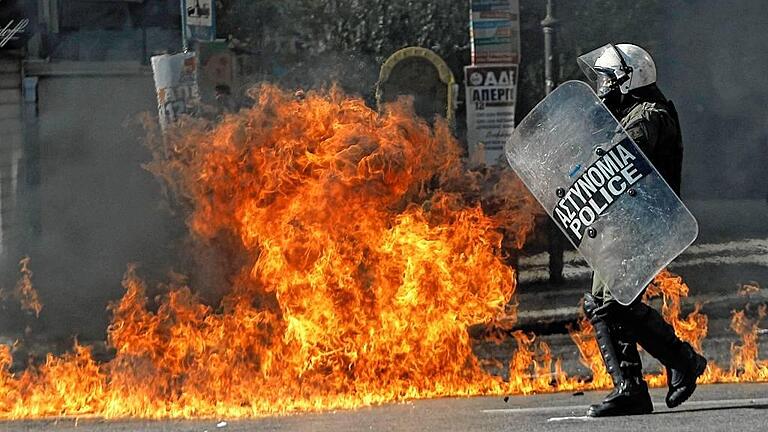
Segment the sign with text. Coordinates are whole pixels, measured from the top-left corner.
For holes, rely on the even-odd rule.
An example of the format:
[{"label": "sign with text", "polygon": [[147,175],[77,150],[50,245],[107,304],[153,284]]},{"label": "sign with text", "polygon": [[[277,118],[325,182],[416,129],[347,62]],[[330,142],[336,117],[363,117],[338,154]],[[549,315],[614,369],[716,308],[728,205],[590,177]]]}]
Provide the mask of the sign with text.
[{"label": "sign with text", "polygon": [[199,107],[200,99],[197,77],[197,58],[194,52],[189,52],[181,54],[153,56],[151,60],[158,101],[158,110],[161,127],[165,129],[183,114],[194,114]]},{"label": "sign with text", "polygon": [[191,40],[205,42],[209,42],[214,41],[216,36],[215,23],[215,5],[212,0],[183,0],[181,3],[182,9],[181,13],[182,17],[182,29],[185,40]]},{"label": "sign with text", "polygon": [[484,163],[493,164],[503,157],[505,143],[512,134],[515,125],[514,120],[517,88],[516,87],[518,66],[514,64],[507,65],[483,66],[465,66],[465,78],[467,117],[467,138],[470,154],[475,155],[482,151]]},{"label": "sign with text", "polygon": [[499,64],[520,63],[520,35],[519,0],[471,0],[470,29],[472,64],[478,65],[483,64]]}]

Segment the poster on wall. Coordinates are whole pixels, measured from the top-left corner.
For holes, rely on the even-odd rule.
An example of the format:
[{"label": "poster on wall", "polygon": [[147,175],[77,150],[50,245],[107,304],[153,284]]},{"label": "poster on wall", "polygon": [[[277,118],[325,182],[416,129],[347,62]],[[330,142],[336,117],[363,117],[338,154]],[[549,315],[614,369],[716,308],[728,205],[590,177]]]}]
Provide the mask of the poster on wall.
[{"label": "poster on wall", "polygon": [[519,64],[520,58],[520,33],[519,0],[470,0],[470,31],[472,64],[478,65],[483,64]]},{"label": "poster on wall", "polygon": [[504,155],[504,145],[512,134],[515,124],[515,108],[517,92],[517,79],[518,65],[513,64],[505,65],[475,65],[465,67],[465,79],[467,115],[467,140],[470,154],[479,161],[491,165],[499,162],[506,163]]},{"label": "poster on wall", "polygon": [[188,52],[171,55],[166,54],[152,57],[151,61],[158,101],[158,110],[160,123],[163,131],[183,114],[195,114],[200,104],[200,98],[197,77],[197,58],[195,52]]}]

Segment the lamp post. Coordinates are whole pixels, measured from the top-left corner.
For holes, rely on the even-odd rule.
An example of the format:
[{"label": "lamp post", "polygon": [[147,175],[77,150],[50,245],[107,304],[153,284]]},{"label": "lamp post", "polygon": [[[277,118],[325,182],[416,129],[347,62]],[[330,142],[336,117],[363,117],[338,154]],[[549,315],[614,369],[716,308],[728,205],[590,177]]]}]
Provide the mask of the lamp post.
[{"label": "lamp post", "polygon": [[[546,16],[541,22],[544,38],[544,51],[545,59],[544,66],[545,88],[545,94],[549,94],[555,87],[554,72],[554,57],[553,48],[555,28],[558,22],[553,15],[553,0],[547,0],[546,11]],[[562,234],[553,221],[550,220],[548,224],[548,243],[549,265],[549,282],[555,284],[563,283],[563,243]]]}]

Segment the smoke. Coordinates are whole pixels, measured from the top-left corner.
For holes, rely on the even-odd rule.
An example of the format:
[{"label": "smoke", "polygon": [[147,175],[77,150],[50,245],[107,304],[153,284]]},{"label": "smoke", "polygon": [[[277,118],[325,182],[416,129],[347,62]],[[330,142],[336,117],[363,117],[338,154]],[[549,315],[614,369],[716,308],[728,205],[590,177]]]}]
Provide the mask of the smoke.
[{"label": "smoke", "polygon": [[683,196],[694,198],[765,198],[768,193],[768,116],[765,110],[765,102],[768,98],[768,80],[765,75],[768,65],[765,46],[768,41],[765,30],[768,25],[768,16],[764,11],[766,2],[759,0],[743,0],[724,2],[715,0],[667,2],[665,8],[668,15],[664,43],[660,45],[657,57],[660,85],[669,97],[674,100],[680,114],[685,148],[684,167]]},{"label": "smoke", "polygon": [[151,157],[140,141],[143,131],[135,119],[137,114],[151,109],[155,104],[152,77],[145,76],[88,77],[45,77],[39,81],[38,143],[28,142],[28,146],[38,145],[40,149],[40,185],[24,192],[23,197],[30,209],[29,218],[39,211],[39,228],[26,231],[22,224],[15,228],[23,239],[15,255],[10,253],[4,277],[6,287],[18,276],[18,259],[29,254],[34,275],[32,281],[45,307],[38,321],[16,314],[8,316],[0,324],[5,330],[18,331],[26,325],[31,326],[35,334],[57,338],[75,334],[84,339],[103,338],[108,318],[106,304],[122,295],[121,278],[129,262],[147,263],[141,274],[162,277],[174,252],[169,248],[175,235],[177,223],[161,207],[162,202],[158,183],[140,165]]},{"label": "smoke", "polygon": [[[287,89],[312,89],[329,88],[333,85],[337,85],[347,93],[362,96],[370,107],[375,104],[374,96],[375,87],[379,72],[380,65],[373,56],[360,53],[342,53],[334,51],[327,51],[319,55],[307,54],[306,58],[300,59],[290,64],[273,66],[272,71],[275,75],[266,77],[271,81],[280,86]],[[243,83],[242,88],[246,90],[258,85],[266,78],[258,74],[254,74],[242,78]]]}]

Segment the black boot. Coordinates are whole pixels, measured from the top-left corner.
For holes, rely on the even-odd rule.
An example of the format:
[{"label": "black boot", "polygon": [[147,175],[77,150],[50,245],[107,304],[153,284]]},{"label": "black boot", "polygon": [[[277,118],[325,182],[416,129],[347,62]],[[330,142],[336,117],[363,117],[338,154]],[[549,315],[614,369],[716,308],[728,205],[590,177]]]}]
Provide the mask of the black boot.
[{"label": "black boot", "polygon": [[586,415],[593,417],[619,416],[626,415],[649,414],[654,410],[647,385],[642,377],[640,359],[634,342],[621,340],[619,327],[609,326],[601,312],[596,299],[588,293],[585,297],[584,310],[594,327],[597,342],[604,362],[614,384],[614,389],[600,404],[590,405]]},{"label": "black boot", "polygon": [[641,415],[653,413],[653,406],[648,389],[647,385],[641,377],[628,377],[612,390],[606,398],[601,403],[590,405],[586,416],[595,417],[621,416],[632,415]]},{"label": "black boot", "polygon": [[692,394],[696,388],[696,379],[704,373],[708,361],[696,352],[688,343],[684,342],[677,337],[672,326],[666,322],[657,310],[641,302],[637,302],[629,307],[628,313],[623,314],[637,341],[648,353],[659,360],[667,368],[667,373],[669,390],[665,400],[668,407],[673,408],[685,402]]}]

